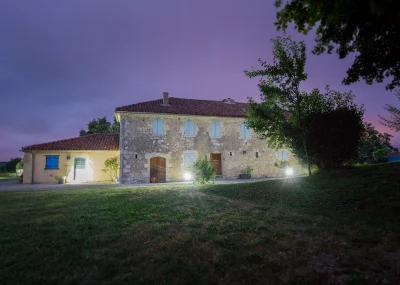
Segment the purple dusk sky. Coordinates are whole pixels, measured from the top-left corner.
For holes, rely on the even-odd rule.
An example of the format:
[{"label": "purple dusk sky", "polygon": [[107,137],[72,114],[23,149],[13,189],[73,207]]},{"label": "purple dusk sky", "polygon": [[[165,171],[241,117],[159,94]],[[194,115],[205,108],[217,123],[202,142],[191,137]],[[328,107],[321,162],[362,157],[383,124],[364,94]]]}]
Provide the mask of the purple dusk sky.
[{"label": "purple dusk sky", "polygon": [[[246,101],[248,96],[258,98],[257,80],[249,80],[242,71],[256,65],[259,57],[270,62],[272,55],[270,39],[282,34],[275,30],[274,24],[276,11],[272,0],[237,1],[231,0],[171,0],[165,1],[137,0],[133,1],[85,0],[56,1],[52,0],[24,1],[2,0],[0,4],[0,161],[22,156],[20,150],[22,146],[77,136],[80,129],[84,129],[91,119],[106,115],[108,119],[112,119],[115,107],[133,103],[161,98],[163,90],[176,97],[220,100],[230,97],[238,101]],[[307,42],[309,55],[306,68],[309,77],[302,89],[324,88],[327,83],[334,89],[343,91],[354,90],[357,103],[366,105],[365,121],[374,123],[379,131],[388,131],[377,122],[377,114],[386,114],[383,108],[384,103],[398,104],[393,94],[385,90],[385,84],[376,84],[369,86],[362,82],[344,87],[341,82],[352,59],[339,60],[337,55],[312,56],[310,52],[314,41],[314,34],[305,37],[291,31],[293,38]],[[392,141],[395,146],[400,146],[400,134],[396,133]]]}]

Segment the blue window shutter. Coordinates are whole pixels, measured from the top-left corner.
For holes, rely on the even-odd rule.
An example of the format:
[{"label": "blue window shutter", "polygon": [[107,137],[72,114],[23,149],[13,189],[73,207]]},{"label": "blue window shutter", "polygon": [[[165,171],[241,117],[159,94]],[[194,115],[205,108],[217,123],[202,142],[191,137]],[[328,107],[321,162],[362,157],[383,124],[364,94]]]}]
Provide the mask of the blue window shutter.
[{"label": "blue window shutter", "polygon": [[46,163],[45,168],[48,169],[57,169],[58,167],[59,156],[46,156]]},{"label": "blue window shutter", "polygon": [[216,137],[220,137],[221,135],[220,122],[216,122]]},{"label": "blue window shutter", "polygon": [[288,159],[288,152],[286,151],[284,151],[284,160],[287,161]]},{"label": "blue window shutter", "polygon": [[185,136],[189,135],[189,123],[188,125],[189,121],[185,121],[184,126],[184,134]]},{"label": "blue window shutter", "polygon": [[193,120],[191,120],[190,123],[190,133],[193,137],[195,134],[195,124]]},{"label": "blue window shutter", "polygon": [[186,120],[184,126],[184,135],[187,136],[194,136],[195,134],[195,128],[194,121],[192,120]]},{"label": "blue window shutter", "polygon": [[157,134],[158,133],[157,129],[158,125],[157,127],[158,123],[158,119],[153,119],[152,122],[153,120],[152,127],[152,132],[153,134]]},{"label": "blue window shutter", "polygon": [[215,131],[215,122],[212,122],[211,125],[211,137],[215,137],[216,132]]},{"label": "blue window shutter", "polygon": [[162,119],[158,119],[158,134],[164,134],[164,120]]}]

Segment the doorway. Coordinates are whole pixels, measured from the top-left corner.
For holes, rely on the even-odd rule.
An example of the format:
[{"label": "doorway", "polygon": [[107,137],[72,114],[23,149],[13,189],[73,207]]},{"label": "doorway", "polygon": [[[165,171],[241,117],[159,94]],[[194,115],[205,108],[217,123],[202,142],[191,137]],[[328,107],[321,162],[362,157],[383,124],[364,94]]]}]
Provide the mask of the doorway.
[{"label": "doorway", "polygon": [[211,162],[214,167],[216,170],[216,175],[222,175],[222,168],[221,157],[221,153],[211,153],[210,156]]},{"label": "doorway", "polygon": [[86,180],[86,159],[83,157],[75,157],[74,160],[74,180],[82,182],[82,181]]},{"label": "doorway", "polygon": [[161,157],[154,157],[150,159],[150,183],[165,183],[166,181],[166,159]]}]

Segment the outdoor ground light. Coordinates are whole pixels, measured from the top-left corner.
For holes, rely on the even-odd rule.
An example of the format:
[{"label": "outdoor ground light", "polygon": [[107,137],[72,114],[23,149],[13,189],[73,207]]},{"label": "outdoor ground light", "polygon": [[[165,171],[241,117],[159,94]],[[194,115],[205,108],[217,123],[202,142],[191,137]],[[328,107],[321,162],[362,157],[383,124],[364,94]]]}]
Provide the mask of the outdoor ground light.
[{"label": "outdoor ground light", "polygon": [[184,179],[189,181],[190,180],[192,179],[192,174],[189,172],[185,172],[184,175]]},{"label": "outdoor ground light", "polygon": [[293,168],[286,168],[285,171],[285,175],[287,176],[291,176],[295,173],[294,172]]}]

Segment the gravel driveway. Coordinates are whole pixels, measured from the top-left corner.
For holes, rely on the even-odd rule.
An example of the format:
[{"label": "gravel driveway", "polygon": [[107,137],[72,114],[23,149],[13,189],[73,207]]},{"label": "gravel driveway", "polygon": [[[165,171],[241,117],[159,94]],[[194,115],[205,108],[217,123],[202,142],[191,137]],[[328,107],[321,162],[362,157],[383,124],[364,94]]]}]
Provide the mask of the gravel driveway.
[{"label": "gravel driveway", "polygon": [[[142,184],[94,184],[96,183],[90,184],[21,184],[16,180],[0,180],[0,192],[10,192],[31,191],[54,190],[67,190],[82,189],[115,188],[122,188],[144,186],[183,185],[188,184],[192,184],[192,182],[174,182],[155,184],[148,183]],[[216,184],[238,183],[242,183],[260,181],[278,179],[280,178],[258,178],[256,179],[220,179],[216,180]]]}]

